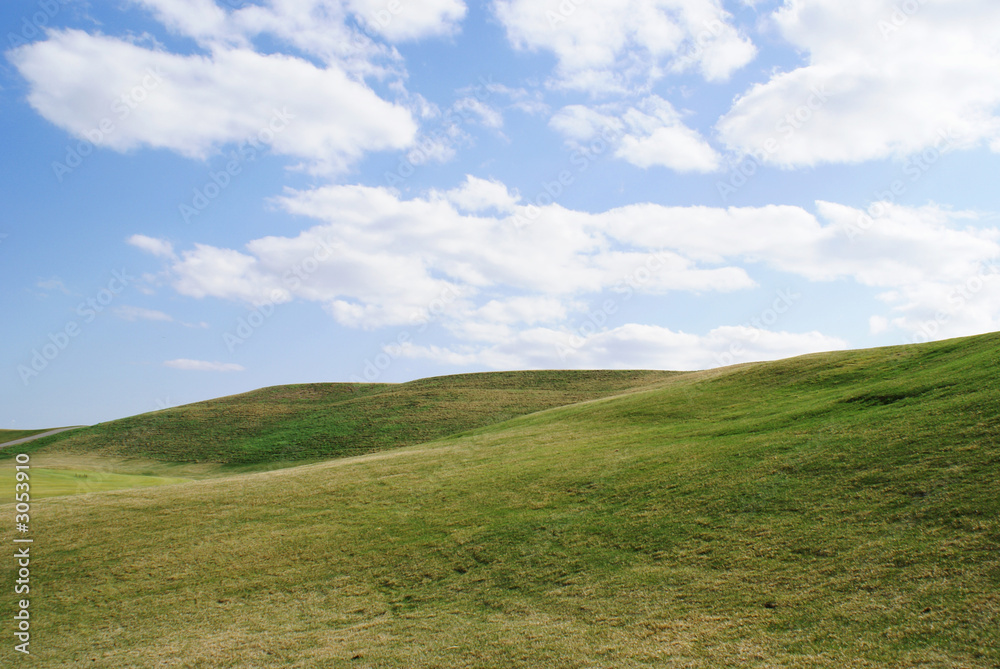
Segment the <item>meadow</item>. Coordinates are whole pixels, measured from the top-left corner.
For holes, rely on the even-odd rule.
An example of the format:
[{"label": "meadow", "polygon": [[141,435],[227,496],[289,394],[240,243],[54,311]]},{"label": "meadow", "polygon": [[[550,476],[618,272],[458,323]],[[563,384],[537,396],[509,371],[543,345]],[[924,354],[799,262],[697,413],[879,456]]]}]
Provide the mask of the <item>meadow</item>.
[{"label": "meadow", "polygon": [[33,436],[48,431],[45,429],[34,429],[32,430],[0,430],[0,446],[5,443]]},{"label": "meadow", "polygon": [[[196,481],[47,498],[34,503],[32,658],[38,666],[345,667],[1000,667],[1000,499],[1000,336],[995,334],[912,346],[832,353],[683,374],[609,373],[599,391],[584,393],[565,372],[450,377],[389,387],[355,388],[356,399],[330,403],[324,418],[301,416],[296,425],[338,425],[337,410],[357,418],[356,403],[371,400],[373,422],[392,406],[412,424],[385,428],[388,438],[346,449],[340,432],[329,437],[334,454],[314,462],[252,473],[233,469],[268,449],[241,445],[235,458],[208,444],[182,462],[182,436],[170,441],[74,441],[73,432],[32,443],[32,461],[124,469],[141,461],[151,475],[187,471]],[[211,434],[214,426],[197,424],[195,409],[180,409],[172,420],[192,420],[192,433]],[[287,388],[249,395],[265,411],[269,392],[289,397]],[[294,453],[317,458],[324,449],[303,447]],[[8,583],[13,579],[11,560],[0,564]],[[234,413],[245,395],[223,400]],[[545,380],[538,392],[518,393]],[[318,401],[311,387],[302,402]]]}]

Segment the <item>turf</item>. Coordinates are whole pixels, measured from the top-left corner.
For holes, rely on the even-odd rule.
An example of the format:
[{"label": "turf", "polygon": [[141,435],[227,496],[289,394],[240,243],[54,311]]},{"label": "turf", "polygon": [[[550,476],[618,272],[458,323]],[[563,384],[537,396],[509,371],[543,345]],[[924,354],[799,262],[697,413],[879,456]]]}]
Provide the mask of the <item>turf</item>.
[{"label": "turf", "polygon": [[25,430],[0,430],[0,444],[36,435],[48,431],[53,428],[45,428],[47,429]]},{"label": "turf", "polygon": [[[89,469],[55,469],[30,467],[30,495],[32,499],[43,499],[49,497],[97,492],[119,489],[161,485],[184,482],[191,480],[186,478],[122,474],[114,472]],[[8,492],[7,498],[12,499],[15,488],[15,470],[9,466],[0,468],[0,490]]]},{"label": "turf", "polygon": [[[1000,476],[1000,336],[989,335],[917,346],[833,353],[673,377],[648,390],[543,411],[429,443],[278,471],[158,487],[43,500],[34,505],[33,658],[39,666],[348,667],[1000,667],[1000,502],[994,488]],[[10,582],[11,561],[0,564]]]},{"label": "turf", "polygon": [[[169,462],[212,462],[233,465],[251,465],[324,459],[353,455],[422,442],[548,408],[604,396],[671,378],[671,372],[582,371],[574,372],[515,372],[459,375],[426,379],[404,384],[313,384],[281,386],[131,417],[40,439],[20,447],[22,452],[56,452],[154,459]],[[0,450],[0,458],[13,456]]]}]

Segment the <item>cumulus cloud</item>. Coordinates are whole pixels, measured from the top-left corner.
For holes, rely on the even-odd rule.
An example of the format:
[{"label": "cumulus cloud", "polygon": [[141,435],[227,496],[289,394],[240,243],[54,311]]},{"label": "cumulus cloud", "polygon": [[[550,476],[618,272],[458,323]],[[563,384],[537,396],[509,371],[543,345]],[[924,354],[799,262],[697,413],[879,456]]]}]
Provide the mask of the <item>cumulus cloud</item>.
[{"label": "cumulus cloud", "polygon": [[30,85],[29,102],[40,115],[73,135],[121,152],[143,146],[168,149],[193,158],[205,158],[225,144],[244,142],[302,160],[313,172],[341,171],[368,151],[405,148],[412,143],[418,127],[407,109],[379,98],[372,90],[333,65],[322,69],[305,60],[285,55],[264,55],[245,48],[219,48],[207,56],[183,56],[140,46],[121,39],[93,35],[77,30],[50,31],[48,39],[9,52],[9,57]]},{"label": "cumulus cloud", "polygon": [[[228,10],[211,0],[132,0],[151,11],[160,22],[179,33],[195,39],[204,44],[245,43],[252,37],[262,34],[271,34],[313,55],[343,62],[350,55],[375,48],[368,36],[375,36],[390,42],[402,42],[454,34],[467,11],[463,0],[408,0],[404,2],[388,3],[383,0],[266,0],[258,4],[242,3],[242,7]],[[365,31],[358,33],[348,26],[350,20],[362,25]]]},{"label": "cumulus cloud", "polygon": [[163,365],[170,368],[189,371],[239,372],[246,370],[243,366],[233,363],[226,363],[187,359],[175,359],[173,360],[165,361]]},{"label": "cumulus cloud", "polygon": [[[242,250],[198,244],[167,261],[167,274],[177,292],[196,298],[212,297],[258,304],[299,299],[317,302],[344,326],[370,328],[426,323],[430,312],[456,338],[482,355],[529,332],[553,338],[592,300],[610,297],[619,305],[634,295],[661,295],[676,291],[702,295],[758,288],[756,277],[763,268],[811,281],[849,280],[870,290],[886,304],[885,324],[911,330],[921,309],[948,299],[950,286],[974,276],[983,263],[1000,255],[1000,230],[984,226],[977,214],[930,206],[916,208],[883,203],[877,216],[839,204],[817,201],[814,213],[795,206],[735,207],[670,207],[654,204],[637,204],[594,213],[524,203],[501,183],[469,176],[457,189],[406,199],[388,189],[357,186],[331,186],[288,193],[274,202],[290,213],[316,219],[318,224],[294,236],[273,236],[251,240]],[[983,302],[983,325],[1000,315],[1000,305]],[[979,300],[995,289],[995,279],[990,279]],[[473,354],[450,346],[448,356]],[[854,316],[867,323],[871,313]],[[732,338],[737,331],[718,330]]]},{"label": "cumulus cloud", "polygon": [[596,141],[606,141],[614,146],[614,156],[642,168],[661,166],[680,172],[709,172],[719,169],[722,157],[694,130],[685,125],[680,115],[668,101],[654,95],[641,100],[636,106],[610,104],[594,108],[582,105],[568,105],[551,117],[550,126],[562,134],[570,145],[577,148],[584,147]]},{"label": "cumulus cloud", "polygon": [[964,274],[945,281],[920,281],[882,293],[877,297],[891,308],[887,316],[877,315],[872,317],[871,326],[873,331],[883,331],[891,328],[903,333],[907,340],[916,343],[945,338],[1000,331],[1000,256],[983,261],[968,269]]},{"label": "cumulus cloud", "polygon": [[443,196],[456,206],[461,211],[473,213],[493,209],[503,212],[512,212],[520,198],[510,192],[504,184],[498,181],[478,178],[467,174],[466,181],[459,187],[445,192]]},{"label": "cumulus cloud", "polygon": [[796,0],[787,2],[771,17],[783,37],[808,55],[808,64],[790,71],[775,73],[768,82],[755,85],[735,101],[730,111],[716,124],[720,137],[734,151],[758,155],[762,161],[785,167],[811,166],[823,163],[849,163],[910,155],[930,147],[953,149],[987,144],[995,151],[1000,150],[1000,81],[995,74],[1000,70],[1000,5],[990,0],[925,0],[903,4],[893,0]]},{"label": "cumulus cloud", "polygon": [[199,244],[183,252],[168,266],[175,290],[193,297],[215,297],[255,303],[305,299],[320,302],[344,325],[367,327],[410,323],[441,295],[454,296],[456,308],[475,296],[485,304],[496,290],[514,291],[519,296],[547,296],[570,300],[575,295],[609,289],[638,268],[648,266],[657,270],[640,288],[645,292],[738,290],[755,285],[742,268],[705,266],[678,253],[652,248],[624,248],[605,230],[612,218],[568,210],[553,204],[541,209],[539,218],[525,225],[535,206],[523,204],[499,182],[470,178],[458,189],[405,200],[388,189],[357,186],[329,186],[307,191],[292,191],[275,201],[288,212],[321,220],[320,224],[292,237],[266,237],[249,242],[243,250]]},{"label": "cumulus cloud", "polygon": [[[232,8],[207,0],[133,0],[172,32],[192,39],[202,51],[189,54],[172,53],[160,47],[146,47],[133,37],[116,37],[75,30],[49,30],[45,39],[6,52],[8,57],[29,85],[28,103],[44,118],[76,137],[122,153],[140,147],[163,148],[202,160],[228,144],[246,144],[297,160],[296,166],[321,174],[342,173],[368,152],[411,148],[418,134],[416,116],[425,111],[403,85],[407,75],[393,43],[454,34],[467,10],[462,0],[414,0],[388,4],[375,0],[271,0]],[[366,77],[386,81],[398,98],[395,103],[382,98],[366,84]],[[270,45],[266,53],[256,45],[262,38]],[[484,122],[497,122],[483,107]],[[446,147],[431,158],[448,157]]]},{"label": "cumulus cloud", "polygon": [[167,241],[139,234],[135,234],[127,239],[127,243],[153,255],[166,258],[174,257],[173,245]]},{"label": "cumulus cloud", "polygon": [[[883,202],[864,210],[821,201],[817,208],[830,223],[830,228],[841,232],[813,255],[800,258],[803,264],[795,270],[818,281],[849,275],[863,285],[884,289],[875,296],[887,307],[887,312],[871,315],[868,328],[874,334],[892,331],[902,334],[906,341],[917,342],[1000,330],[1000,229],[978,225],[981,216],[973,212],[954,211],[934,205],[913,208]],[[837,252],[837,259],[824,257],[846,241],[847,247]]]},{"label": "cumulus cloud", "polygon": [[664,327],[631,323],[588,335],[545,328],[527,329],[491,346],[454,349],[405,343],[394,353],[402,357],[428,359],[441,363],[467,366],[482,365],[495,369],[607,368],[628,369],[662,369],[684,371],[711,368],[735,363],[777,359],[789,356],[847,348],[846,341],[817,332],[799,333],[777,332],[742,326],[729,326],[713,329],[705,335],[676,332]]},{"label": "cumulus cloud", "polygon": [[133,4],[144,7],[153,14],[158,21],[174,32],[205,42],[237,42],[246,44],[246,39],[232,24],[225,8],[217,4],[212,0],[132,0]]},{"label": "cumulus cloud", "polygon": [[467,11],[465,3],[460,0],[408,0],[389,4],[384,0],[348,0],[347,5],[355,16],[372,30],[391,42],[404,42],[428,37],[454,34]]},{"label": "cumulus cloud", "polygon": [[708,81],[724,80],[755,57],[756,50],[752,43],[734,27],[720,0],[593,0],[586,2],[567,0],[495,0],[493,9],[505,28],[508,39],[516,48],[549,51],[556,57],[557,63],[553,86],[598,93],[644,90],[669,72],[695,70]]}]

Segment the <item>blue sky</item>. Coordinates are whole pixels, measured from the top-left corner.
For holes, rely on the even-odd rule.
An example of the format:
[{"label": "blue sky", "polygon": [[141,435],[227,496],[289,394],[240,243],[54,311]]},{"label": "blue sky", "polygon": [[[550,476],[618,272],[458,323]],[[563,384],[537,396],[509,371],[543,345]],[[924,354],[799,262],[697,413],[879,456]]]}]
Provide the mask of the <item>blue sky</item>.
[{"label": "blue sky", "polygon": [[197,0],[10,0],[0,10],[4,48],[0,84],[4,145],[0,160],[0,270],[3,280],[2,429],[87,424],[275,384],[363,380],[395,382],[439,374],[523,368],[626,368],[699,369],[827,350],[908,343],[1000,330],[1000,115],[1000,6],[986,0],[561,0],[257,0],[253,2]]}]

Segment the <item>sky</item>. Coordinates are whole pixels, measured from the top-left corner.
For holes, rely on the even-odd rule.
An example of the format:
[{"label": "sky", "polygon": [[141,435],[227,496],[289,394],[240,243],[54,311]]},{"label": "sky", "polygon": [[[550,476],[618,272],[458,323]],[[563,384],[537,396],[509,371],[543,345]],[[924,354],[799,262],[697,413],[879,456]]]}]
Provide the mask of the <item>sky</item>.
[{"label": "sky", "polygon": [[399,382],[430,376],[490,370],[600,368],[695,370],[822,351],[915,343],[1000,330],[1000,3],[989,0],[5,0],[0,8],[0,133],[0,306],[0,429],[21,429],[94,423],[272,385],[313,382]]}]

